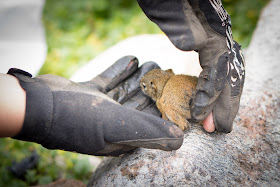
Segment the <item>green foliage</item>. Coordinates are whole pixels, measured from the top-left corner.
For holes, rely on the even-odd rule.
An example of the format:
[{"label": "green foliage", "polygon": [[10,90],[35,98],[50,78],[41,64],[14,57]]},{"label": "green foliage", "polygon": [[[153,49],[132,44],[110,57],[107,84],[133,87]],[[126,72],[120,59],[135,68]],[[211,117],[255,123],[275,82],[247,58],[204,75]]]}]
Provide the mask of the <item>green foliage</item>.
[{"label": "green foliage", "polygon": [[225,8],[230,15],[231,16],[232,24],[233,38],[238,42],[244,47],[248,46],[260,15],[262,8],[270,1],[268,0],[222,0]]},{"label": "green foliage", "polygon": [[109,47],[128,37],[140,34],[149,33],[160,33],[159,29],[156,25],[149,21],[141,10],[136,1],[116,0],[112,1],[106,0],[87,0],[73,1],[69,2],[69,0],[47,0],[45,5],[43,21],[44,21],[46,32],[48,48],[48,54],[45,64],[41,70],[40,74],[51,73],[69,78],[73,73],[74,71]]},{"label": "green foliage", "polygon": [[[40,145],[34,143],[15,140],[8,138],[0,139],[0,150],[1,148],[0,157],[1,162],[0,171],[0,186],[13,186],[17,187],[24,186],[48,184],[58,179],[63,178],[68,178],[77,179],[87,183],[93,170],[93,166],[88,161],[89,156],[85,155],[80,155],[76,153],[73,153],[55,150],[48,150]],[[35,168],[28,170],[24,177],[24,180],[19,179],[12,175],[8,168],[12,165],[13,162],[18,162],[23,159],[29,156],[34,149],[40,156],[37,166]]]}]

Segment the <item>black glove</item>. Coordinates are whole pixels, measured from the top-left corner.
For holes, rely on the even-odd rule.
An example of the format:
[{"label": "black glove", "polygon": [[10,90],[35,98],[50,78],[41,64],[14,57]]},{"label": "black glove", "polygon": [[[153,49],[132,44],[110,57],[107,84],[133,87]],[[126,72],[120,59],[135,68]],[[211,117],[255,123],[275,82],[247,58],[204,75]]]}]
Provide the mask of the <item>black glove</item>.
[{"label": "black glove", "polygon": [[233,121],[239,108],[240,99],[242,92],[245,76],[244,60],[239,46],[232,38],[230,18],[219,0],[138,0],[139,4],[147,16],[162,29],[176,47],[184,51],[195,50],[199,52],[200,63],[203,70],[200,74],[194,98],[191,104],[191,113],[193,118],[198,121],[203,121],[213,110],[214,123],[217,130],[223,132],[231,132]]},{"label": "black glove", "polygon": [[[137,94],[140,89],[139,85],[141,76],[152,69],[159,67],[154,63],[147,63],[138,68],[138,60],[134,57],[129,56],[122,58],[104,72],[89,82],[79,83],[75,83],[61,77],[52,75],[43,75],[33,78],[29,73],[16,69],[10,69],[8,73],[17,77],[22,87],[26,92],[26,111],[24,123],[22,129],[14,138],[22,140],[36,142],[49,149],[59,149],[94,155],[109,155],[116,156],[139,147],[168,150],[173,150],[177,149],[182,145],[183,139],[183,133],[178,127],[156,116],[135,110],[131,108],[139,107],[143,110],[154,111],[155,109],[151,103],[149,98],[140,96]],[[122,99],[125,106],[125,99],[130,107],[124,107],[106,95],[113,92],[118,93]],[[135,94],[140,99],[133,99]],[[132,79],[137,81],[131,83]],[[122,92],[114,90],[121,90],[122,87]]]}]

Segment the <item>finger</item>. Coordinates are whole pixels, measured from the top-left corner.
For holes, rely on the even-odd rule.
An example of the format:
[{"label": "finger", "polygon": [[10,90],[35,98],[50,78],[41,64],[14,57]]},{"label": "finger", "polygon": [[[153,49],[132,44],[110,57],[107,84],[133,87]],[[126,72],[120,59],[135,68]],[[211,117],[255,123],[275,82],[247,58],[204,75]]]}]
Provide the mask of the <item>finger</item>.
[{"label": "finger", "polygon": [[150,97],[147,96],[143,94],[141,90],[139,90],[135,95],[128,100],[123,103],[121,101],[121,103],[124,107],[131,108],[138,110],[142,110],[147,106],[151,104],[152,102],[150,98]]},{"label": "finger", "polygon": [[207,132],[211,132],[215,131],[215,127],[213,119],[213,113],[211,112],[206,119],[202,121],[203,126],[204,128]]},{"label": "finger", "polygon": [[126,56],[121,58],[117,61],[115,63],[102,73],[88,82],[95,84],[96,84],[100,86],[107,92],[108,92],[121,82],[124,80],[136,71],[139,63],[137,58],[133,56]]},{"label": "finger", "polygon": [[103,128],[105,141],[114,144],[131,146],[132,147],[140,147],[156,149],[169,150],[167,151],[178,149],[182,145],[183,141],[183,132],[176,126],[172,123],[150,114],[126,108],[122,106],[110,104],[107,108],[108,111],[113,111],[115,112],[99,120],[104,122]]},{"label": "finger", "polygon": [[[179,149],[183,142],[184,133],[174,124],[156,116],[132,109],[126,108],[121,105],[113,103],[102,98],[93,96],[85,95],[88,99],[83,103],[77,101],[76,103],[82,107],[87,107],[86,111],[79,110],[74,114],[78,115],[74,120],[78,123],[83,122],[85,125],[81,128],[76,129],[83,134],[91,134],[85,139],[80,139],[88,143],[87,150],[83,151],[97,155],[103,155],[120,152],[124,149],[127,151],[134,147],[141,147],[155,149],[160,149],[168,151]],[[90,114],[90,118],[88,118],[88,114]]]},{"label": "finger", "polygon": [[228,75],[224,86],[222,91],[219,96],[216,100],[213,109],[213,118],[216,130],[222,132],[228,133],[232,131],[233,123],[239,108],[242,91],[244,83],[245,76],[244,59],[238,43],[234,42],[234,47],[231,53],[235,56],[229,63]]},{"label": "finger", "polygon": [[160,117],[161,117],[161,113],[160,112],[156,106],[155,102],[148,96],[146,95],[141,91],[139,91],[136,95],[131,98],[121,105],[125,107],[134,109],[147,113]]},{"label": "finger", "polygon": [[157,116],[161,118],[162,116],[161,112],[160,112],[156,106],[156,104],[155,103],[151,103],[151,104],[145,107],[142,111],[143,112],[151,114]]},{"label": "finger", "polygon": [[215,94],[214,81],[210,79],[209,75],[205,76],[205,71],[207,71],[206,67],[200,75],[198,79],[198,82],[196,88],[197,89],[193,99],[192,100],[190,105],[191,107],[191,114],[193,119],[197,121],[201,121],[205,119],[211,112],[213,109],[214,104],[219,92]]},{"label": "finger", "polygon": [[231,93],[232,93],[231,85],[228,82],[225,86],[225,87],[219,97],[217,98],[215,106],[213,108],[213,118],[215,126],[217,131],[221,132],[228,133],[232,131],[233,123],[239,108],[241,92],[240,95],[239,95],[232,97]]},{"label": "finger", "polygon": [[145,74],[153,69],[160,68],[155,62],[148,62],[144,64],[143,64],[134,74],[127,79],[121,83],[108,93],[108,96],[112,98],[118,102],[122,104],[126,102],[128,99],[132,98],[135,94],[141,90],[140,85],[140,81],[143,76]]},{"label": "finger", "polygon": [[201,62],[203,69],[199,76],[195,95],[191,104],[191,113],[194,120],[200,121],[204,120],[210,113],[213,109],[215,103],[220,94],[223,89],[227,79],[228,69],[228,53],[226,52],[220,56],[216,56],[213,61],[212,64],[209,64],[210,61],[201,61]]}]

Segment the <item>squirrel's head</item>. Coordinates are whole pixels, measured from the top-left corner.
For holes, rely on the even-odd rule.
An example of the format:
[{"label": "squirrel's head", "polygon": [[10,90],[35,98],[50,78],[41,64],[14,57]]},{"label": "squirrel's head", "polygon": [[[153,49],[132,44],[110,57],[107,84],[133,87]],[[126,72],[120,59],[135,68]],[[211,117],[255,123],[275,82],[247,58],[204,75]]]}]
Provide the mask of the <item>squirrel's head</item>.
[{"label": "squirrel's head", "polygon": [[160,69],[154,69],[144,75],[141,79],[141,81],[140,85],[143,92],[150,97],[155,101],[161,96],[161,93],[164,86],[171,76],[175,75],[172,69],[167,69],[169,70],[164,71]]}]

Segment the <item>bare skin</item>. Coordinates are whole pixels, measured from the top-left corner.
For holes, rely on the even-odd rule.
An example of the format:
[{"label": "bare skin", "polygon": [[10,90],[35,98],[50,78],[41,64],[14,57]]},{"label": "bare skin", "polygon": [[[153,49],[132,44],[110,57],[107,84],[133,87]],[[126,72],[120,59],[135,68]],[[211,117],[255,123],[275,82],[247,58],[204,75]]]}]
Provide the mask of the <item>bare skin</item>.
[{"label": "bare skin", "polygon": [[213,115],[212,112],[211,112],[208,117],[204,120],[202,122],[204,128],[207,132],[211,132],[215,131],[215,127],[213,119]]},{"label": "bare skin", "polygon": [[21,129],[24,121],[25,112],[26,98],[26,94],[25,90],[21,87],[18,80],[13,76],[5,74],[0,74],[0,91],[1,89],[0,96],[0,137],[12,137],[16,135]]}]

